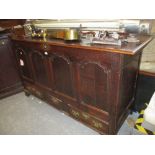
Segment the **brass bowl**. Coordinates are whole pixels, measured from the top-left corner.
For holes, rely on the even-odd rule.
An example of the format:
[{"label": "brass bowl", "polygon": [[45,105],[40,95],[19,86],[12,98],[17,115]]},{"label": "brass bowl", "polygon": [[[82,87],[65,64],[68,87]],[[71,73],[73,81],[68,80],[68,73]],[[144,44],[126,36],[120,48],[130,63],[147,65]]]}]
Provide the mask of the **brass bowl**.
[{"label": "brass bowl", "polygon": [[66,29],[65,32],[64,40],[79,40],[79,31],[76,29]]}]

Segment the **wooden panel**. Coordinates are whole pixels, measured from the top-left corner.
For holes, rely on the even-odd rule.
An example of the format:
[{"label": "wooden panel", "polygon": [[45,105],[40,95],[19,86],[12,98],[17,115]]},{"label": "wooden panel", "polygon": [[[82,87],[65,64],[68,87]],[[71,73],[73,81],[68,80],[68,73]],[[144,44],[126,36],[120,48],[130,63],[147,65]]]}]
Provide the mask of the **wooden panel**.
[{"label": "wooden panel", "polygon": [[2,89],[14,84],[17,82],[19,82],[19,77],[17,73],[17,71],[15,67],[15,64],[13,62],[13,57],[11,51],[9,51],[9,47],[8,49],[9,43],[7,39],[3,39],[1,40],[0,49],[0,89]]},{"label": "wooden panel", "polygon": [[7,36],[2,36],[4,37],[0,37],[0,98],[3,97],[8,96],[12,94],[14,94],[22,90],[22,87],[20,78],[18,73],[17,68],[15,61],[15,57],[11,48],[11,45],[9,40]]},{"label": "wooden panel", "polygon": [[48,74],[47,76],[46,68],[45,59],[44,55],[40,52],[38,51],[34,51],[33,49],[31,56],[31,58],[33,66],[33,71],[35,78],[36,83],[37,83],[44,86],[49,87]]},{"label": "wooden panel", "polygon": [[75,97],[75,95],[73,85],[73,77],[72,68],[72,64],[65,56],[61,56],[56,54],[54,56],[53,54],[52,64],[54,80],[55,86],[54,90],[58,92],[62,93],[71,97]]},{"label": "wooden panel", "polygon": [[136,88],[138,73],[138,67],[140,62],[140,58],[141,54],[138,54],[132,57],[127,57],[129,56],[124,57],[124,64],[122,72],[122,76],[120,90],[120,103],[118,107],[117,106],[119,113],[120,119],[121,121],[121,115],[123,115],[123,113],[133,105],[135,98]]},{"label": "wooden panel", "polygon": [[90,62],[86,63],[83,63],[80,67],[80,86],[81,100],[83,104],[90,105],[94,107],[96,107],[105,111],[108,111],[108,102],[109,84],[109,77],[108,73],[109,73],[106,67],[98,63]]}]

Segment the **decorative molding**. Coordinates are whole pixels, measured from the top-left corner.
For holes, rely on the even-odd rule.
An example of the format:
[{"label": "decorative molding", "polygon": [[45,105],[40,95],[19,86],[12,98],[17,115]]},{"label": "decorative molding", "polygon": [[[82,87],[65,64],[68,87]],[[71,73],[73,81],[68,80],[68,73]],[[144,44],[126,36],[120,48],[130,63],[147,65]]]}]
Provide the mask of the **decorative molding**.
[{"label": "decorative molding", "polygon": [[39,55],[40,55],[43,60],[44,58],[44,54],[41,52],[37,50],[30,50],[32,51],[30,55],[32,59],[34,58],[32,58],[34,54]]},{"label": "decorative molding", "polygon": [[56,57],[61,58],[65,61],[66,61],[68,65],[72,63],[71,62],[69,58],[63,55],[62,55],[55,53],[54,53],[51,54],[54,60]]},{"label": "decorative molding", "polygon": [[110,70],[107,65],[104,64],[104,65],[99,62],[93,61],[81,61],[77,64],[79,64],[80,68],[84,68],[84,66],[90,64],[94,64],[98,66],[103,69],[105,73],[111,72],[110,71]]},{"label": "decorative molding", "polygon": [[[91,61],[82,61],[78,63],[80,69],[82,69],[87,65],[90,64],[94,64],[100,67],[104,72],[107,76],[106,80],[107,82],[106,83],[107,93],[106,100],[106,104],[109,105],[110,101],[110,96],[109,92],[110,94],[111,82],[111,70],[105,63],[104,65],[99,62]],[[81,97],[81,104],[86,105],[88,104],[86,103],[82,100],[82,99]],[[80,88],[81,86],[81,76],[80,77]],[[81,75],[80,72],[80,70],[79,71],[79,75]],[[81,94],[80,96],[82,96]],[[104,110],[103,108],[102,110]]]}]

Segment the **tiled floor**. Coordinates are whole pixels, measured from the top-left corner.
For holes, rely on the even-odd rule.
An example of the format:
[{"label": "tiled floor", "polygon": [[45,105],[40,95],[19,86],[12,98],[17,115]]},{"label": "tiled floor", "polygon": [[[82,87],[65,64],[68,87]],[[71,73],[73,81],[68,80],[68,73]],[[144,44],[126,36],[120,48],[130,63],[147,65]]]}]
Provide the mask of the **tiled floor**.
[{"label": "tiled floor", "polygon": [[[61,112],[49,105],[33,96],[27,97],[26,97],[24,93],[20,93],[10,97],[0,100],[0,134],[3,135],[17,134],[20,135],[42,135],[40,134],[46,135],[50,134],[51,135],[98,135],[98,133],[79,122],[75,120]],[[119,130],[118,135],[123,135],[142,134],[136,131],[133,127],[133,123],[136,119],[138,115],[135,113],[131,115],[130,115]]]}]

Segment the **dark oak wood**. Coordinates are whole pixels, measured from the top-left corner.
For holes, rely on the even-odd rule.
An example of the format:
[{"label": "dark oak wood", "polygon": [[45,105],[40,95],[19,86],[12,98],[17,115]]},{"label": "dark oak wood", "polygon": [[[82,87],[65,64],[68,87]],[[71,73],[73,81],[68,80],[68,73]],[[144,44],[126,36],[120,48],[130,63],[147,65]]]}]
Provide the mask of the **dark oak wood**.
[{"label": "dark oak wood", "polygon": [[25,19],[0,19],[0,27],[1,27],[9,29],[13,27],[14,26],[19,25],[23,25],[25,23]]},{"label": "dark oak wood", "polygon": [[40,39],[34,38],[32,39],[31,37],[17,36],[19,37],[14,36],[13,39],[18,41],[18,40],[30,43],[30,44],[34,43],[42,45],[39,47],[43,49],[48,49],[49,44],[50,45],[53,45],[63,47],[70,47],[72,50],[72,48],[81,49],[81,50],[88,49],[92,51],[90,52],[97,52],[95,51],[106,52],[118,53],[122,54],[133,55],[137,53],[149,43],[152,39],[152,37],[142,35],[144,36],[137,36],[137,40],[138,39],[141,41],[137,43],[125,43],[120,46],[105,45],[93,44],[84,44],[80,42],[79,43],[75,42],[77,43],[70,41],[72,42],[67,42],[67,43],[62,40],[50,39]]},{"label": "dark oak wood", "polygon": [[15,57],[12,50],[11,45],[10,39],[9,39],[7,35],[5,35],[0,37],[0,98],[6,97],[16,93],[22,91],[23,88],[21,82],[17,69],[17,65],[15,59]]},{"label": "dark oak wood", "polygon": [[130,107],[133,105],[135,93],[141,55],[142,50],[151,39],[148,37],[142,39],[141,44],[132,44],[120,47],[111,46],[104,46],[92,45],[88,46],[77,43],[66,43],[62,41],[51,40],[51,41],[17,37],[13,37],[14,49],[16,55],[24,85],[24,89],[26,93],[30,93],[48,102],[57,108],[66,112],[67,114],[89,126],[102,134],[116,134],[125,119],[130,111]]}]

